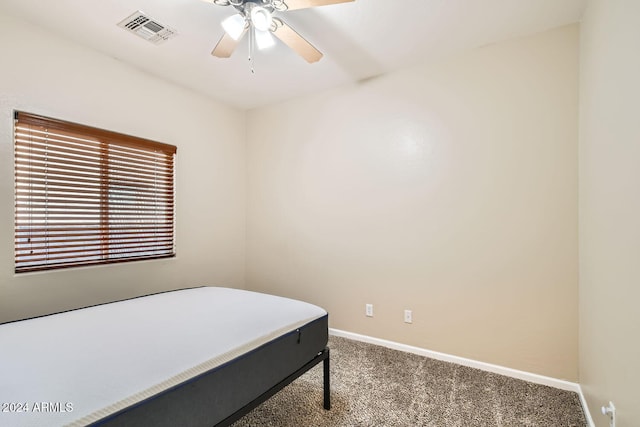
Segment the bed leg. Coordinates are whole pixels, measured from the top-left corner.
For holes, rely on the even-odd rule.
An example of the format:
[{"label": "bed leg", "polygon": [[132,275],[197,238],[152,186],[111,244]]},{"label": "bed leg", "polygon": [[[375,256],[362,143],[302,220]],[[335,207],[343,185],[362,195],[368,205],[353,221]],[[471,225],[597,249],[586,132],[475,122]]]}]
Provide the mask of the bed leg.
[{"label": "bed leg", "polygon": [[329,349],[328,347],[325,349],[326,353],[326,357],[323,361],[324,385],[324,410],[331,410],[330,391],[330,358]]}]

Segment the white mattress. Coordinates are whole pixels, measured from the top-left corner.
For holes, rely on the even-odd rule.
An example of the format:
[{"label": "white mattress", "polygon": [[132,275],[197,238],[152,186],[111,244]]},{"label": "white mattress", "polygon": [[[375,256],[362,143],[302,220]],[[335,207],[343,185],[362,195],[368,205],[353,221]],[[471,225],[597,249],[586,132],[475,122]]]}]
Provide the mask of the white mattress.
[{"label": "white mattress", "polygon": [[[7,324],[0,326],[0,426],[28,426],[85,425],[222,364],[273,339],[325,315],[326,311],[316,306],[294,300],[236,289],[204,287],[160,294]],[[15,412],[26,405],[27,412]]]}]

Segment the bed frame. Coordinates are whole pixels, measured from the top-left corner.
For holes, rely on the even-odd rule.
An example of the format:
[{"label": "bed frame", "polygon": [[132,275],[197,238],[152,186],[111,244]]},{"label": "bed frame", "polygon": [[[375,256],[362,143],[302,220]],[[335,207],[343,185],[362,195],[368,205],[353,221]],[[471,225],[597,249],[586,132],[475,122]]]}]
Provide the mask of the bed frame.
[{"label": "bed frame", "polygon": [[237,421],[274,395],[283,388],[305,373],[310,369],[322,361],[323,363],[323,403],[324,409],[331,410],[330,397],[330,360],[329,347],[324,347],[326,348],[309,362],[251,402],[216,425],[216,427],[227,427]]}]

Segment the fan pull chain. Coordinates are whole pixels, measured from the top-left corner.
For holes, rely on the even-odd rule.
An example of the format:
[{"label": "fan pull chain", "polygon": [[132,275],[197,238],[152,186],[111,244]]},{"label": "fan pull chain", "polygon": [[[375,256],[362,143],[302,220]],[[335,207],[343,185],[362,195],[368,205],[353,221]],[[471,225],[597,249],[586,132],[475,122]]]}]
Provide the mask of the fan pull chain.
[{"label": "fan pull chain", "polygon": [[248,58],[250,69],[252,74],[255,74],[253,58],[254,42],[254,36],[255,38],[254,32],[250,26],[249,29],[249,35],[248,39],[249,45],[248,54]]}]

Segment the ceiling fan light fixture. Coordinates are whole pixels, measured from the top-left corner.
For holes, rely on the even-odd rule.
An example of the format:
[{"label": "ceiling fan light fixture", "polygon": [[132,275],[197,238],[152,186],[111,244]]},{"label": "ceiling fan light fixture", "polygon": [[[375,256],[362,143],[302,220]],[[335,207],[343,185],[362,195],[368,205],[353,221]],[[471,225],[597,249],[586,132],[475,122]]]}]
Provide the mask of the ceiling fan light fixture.
[{"label": "ceiling fan light fixture", "polygon": [[264,32],[268,31],[271,26],[272,22],[272,16],[270,12],[262,6],[257,6],[252,8],[250,13],[251,21],[254,27],[258,30]]},{"label": "ceiling fan light fixture", "polygon": [[267,49],[275,45],[275,40],[270,31],[261,31],[256,28],[255,31],[255,41],[257,46],[259,50]]},{"label": "ceiling fan light fixture", "polygon": [[276,38],[298,54],[309,63],[315,63],[323,57],[322,53],[296,31],[287,24],[272,14],[292,10],[296,10],[328,5],[353,2],[357,0],[202,0],[223,6],[233,7],[239,14],[224,20],[223,25],[226,32],[219,40],[211,54],[219,58],[229,58],[237,47],[244,34],[248,32],[248,42],[249,60],[252,65],[254,48],[265,49],[274,45]]},{"label": "ceiling fan light fixture", "polygon": [[223,20],[221,24],[226,33],[232,38],[237,41],[243,35],[246,24],[245,18],[239,14],[235,14]]}]

